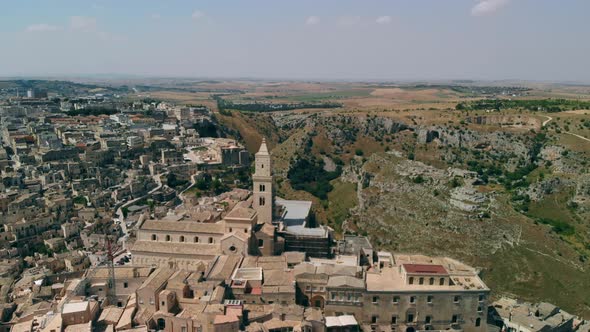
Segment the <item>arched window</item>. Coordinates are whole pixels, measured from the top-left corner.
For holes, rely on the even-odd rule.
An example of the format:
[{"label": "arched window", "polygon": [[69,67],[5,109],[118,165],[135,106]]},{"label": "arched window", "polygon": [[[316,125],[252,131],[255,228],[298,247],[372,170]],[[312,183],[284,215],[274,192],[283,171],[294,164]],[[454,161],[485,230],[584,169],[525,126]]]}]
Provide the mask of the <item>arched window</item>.
[{"label": "arched window", "polygon": [[440,282],[439,283],[440,285],[444,285],[445,281],[445,279],[444,278],[440,278]]},{"label": "arched window", "polygon": [[230,233],[233,232],[233,228],[230,227],[229,230]]},{"label": "arched window", "polygon": [[265,186],[266,185],[262,184],[260,185],[259,186],[259,191],[264,192],[265,190]]},{"label": "arched window", "polygon": [[171,239],[170,235],[166,235],[165,239],[167,240],[165,241],[170,241]]},{"label": "arched window", "polygon": [[410,277],[409,280],[409,284],[413,284],[414,282],[414,277]]},{"label": "arched window", "polygon": [[157,320],[158,330],[162,331],[165,330],[166,325],[165,323],[165,319],[161,318],[160,318]]},{"label": "arched window", "polygon": [[195,236],[194,239],[194,243],[198,243],[199,241],[199,240],[198,236]]},{"label": "arched window", "polygon": [[157,235],[156,234],[152,234],[151,238],[153,242],[154,241],[157,241]]},{"label": "arched window", "polygon": [[185,242],[185,237],[184,236],[180,236],[179,240],[181,241],[179,242]]},{"label": "arched window", "polygon": [[259,200],[259,204],[260,206],[264,206],[265,204],[265,199],[264,197],[260,197]]},{"label": "arched window", "polygon": [[475,326],[478,327],[481,325],[481,318],[477,318],[475,322]]},{"label": "arched window", "polygon": [[425,278],[421,277],[419,279],[419,284],[422,285],[424,284],[424,279]]},{"label": "arched window", "polygon": [[213,243],[213,238],[211,237],[210,236],[208,241],[210,245],[211,244]]},{"label": "arched window", "polygon": [[426,316],[425,319],[425,324],[430,324],[432,321],[432,316]]},{"label": "arched window", "polygon": [[429,284],[432,285],[434,285],[434,278],[431,277],[429,280]]}]

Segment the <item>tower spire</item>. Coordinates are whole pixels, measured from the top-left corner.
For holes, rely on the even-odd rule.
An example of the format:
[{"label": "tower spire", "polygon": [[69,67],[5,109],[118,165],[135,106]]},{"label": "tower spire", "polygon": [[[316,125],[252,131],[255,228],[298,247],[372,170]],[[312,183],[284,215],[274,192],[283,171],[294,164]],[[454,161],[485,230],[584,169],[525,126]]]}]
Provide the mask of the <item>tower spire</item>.
[{"label": "tower spire", "polygon": [[272,172],[271,157],[266,144],[266,139],[263,137],[259,150],[255,155],[255,172],[253,176],[253,206],[258,214],[258,222],[271,224],[273,218],[272,214],[273,208],[273,193],[272,182],[273,184]]},{"label": "tower spire", "polygon": [[259,150],[256,154],[257,155],[268,155],[269,153],[266,143],[266,138],[264,137],[263,136],[262,141]]}]

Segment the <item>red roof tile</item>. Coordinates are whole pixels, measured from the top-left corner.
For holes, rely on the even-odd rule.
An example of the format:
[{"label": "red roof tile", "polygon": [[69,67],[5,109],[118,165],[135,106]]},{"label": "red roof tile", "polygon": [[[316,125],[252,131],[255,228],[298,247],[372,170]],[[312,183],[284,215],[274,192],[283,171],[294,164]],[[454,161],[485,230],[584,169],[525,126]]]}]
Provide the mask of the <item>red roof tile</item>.
[{"label": "red roof tile", "polygon": [[410,274],[434,274],[447,275],[448,273],[445,268],[441,265],[414,264],[403,264],[403,266],[406,272]]}]

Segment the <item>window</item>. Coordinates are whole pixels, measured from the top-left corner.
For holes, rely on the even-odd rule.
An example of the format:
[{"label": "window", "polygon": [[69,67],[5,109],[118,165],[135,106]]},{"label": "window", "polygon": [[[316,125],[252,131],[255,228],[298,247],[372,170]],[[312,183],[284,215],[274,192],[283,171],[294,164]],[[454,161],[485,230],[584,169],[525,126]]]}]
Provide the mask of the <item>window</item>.
[{"label": "window", "polygon": [[230,227],[229,230],[230,233],[233,232],[233,228]]},{"label": "window", "polygon": [[213,243],[213,238],[211,237],[209,237],[208,243],[211,244]]},{"label": "window", "polygon": [[165,239],[167,240],[165,241],[170,241],[171,239],[170,235],[166,235]]},{"label": "window", "polygon": [[372,301],[373,305],[374,304],[378,303],[379,299],[379,297],[377,296],[373,296]]},{"label": "window", "polygon": [[407,322],[412,323],[410,322],[414,322],[414,314],[412,313],[408,313],[407,316]]},{"label": "window", "polygon": [[391,324],[397,324],[397,316],[392,316],[391,319]]},{"label": "window", "polygon": [[410,277],[409,280],[409,284],[413,284],[414,282],[414,277]]},{"label": "window", "polygon": [[265,190],[265,186],[266,185],[263,184],[259,185],[259,190],[260,192],[264,192]]},{"label": "window", "polygon": [[306,288],[307,291],[310,291],[311,290],[311,286],[309,285],[307,285]]},{"label": "window", "polygon": [[265,199],[264,197],[260,197],[259,200],[259,204],[260,206],[264,206],[265,204]]},{"label": "window", "polygon": [[393,302],[394,304],[398,304],[400,299],[400,297],[398,296],[394,296],[393,298]]},{"label": "window", "polygon": [[424,279],[425,278],[421,277],[419,279],[419,284],[422,285],[424,284]]},{"label": "window", "polygon": [[185,237],[184,236],[180,236],[179,241],[181,242],[185,242]]},{"label": "window", "polygon": [[457,323],[458,321],[458,315],[453,315],[452,318],[451,322],[453,323]]},{"label": "window", "polygon": [[124,288],[128,288],[128,282],[124,282],[123,285]]},{"label": "window", "polygon": [[163,300],[161,303],[161,306],[165,306],[165,302]]},{"label": "window", "polygon": [[378,316],[374,315],[373,317],[372,315],[371,322],[372,324],[376,324],[378,320]]},{"label": "window", "polygon": [[455,295],[454,298],[453,302],[455,303],[459,303],[460,301],[460,296]]},{"label": "window", "polygon": [[352,301],[352,294],[351,293],[347,293],[347,301],[350,302]]},{"label": "window", "polygon": [[486,297],[482,294],[480,294],[478,298],[479,302],[483,302],[485,298]]},{"label": "window", "polygon": [[415,296],[411,296],[410,299],[410,303],[415,303],[416,301],[416,297]]},{"label": "window", "polygon": [[233,245],[229,247],[230,252],[235,253],[237,250],[237,248]]},{"label": "window", "polygon": [[432,303],[433,301],[433,297],[432,295],[428,295],[427,298],[427,303]]},{"label": "window", "polygon": [[181,332],[187,332],[187,327],[185,326],[181,326]]},{"label": "window", "polygon": [[425,319],[425,324],[430,324],[432,321],[432,316],[426,316]]},{"label": "window", "polygon": [[196,235],[194,238],[194,243],[198,243],[199,241],[199,239]]},{"label": "window", "polygon": [[482,312],[483,310],[482,306],[478,306],[477,310],[478,312]]},{"label": "window", "polygon": [[258,239],[258,247],[263,247],[264,245],[264,240],[262,239]]},{"label": "window", "polygon": [[248,233],[248,229],[246,229],[248,228],[244,229],[244,233]]},{"label": "window", "polygon": [[336,298],[336,293],[334,292],[332,293],[331,294],[331,300],[335,300]]},{"label": "window", "polygon": [[445,279],[444,278],[440,278],[439,285],[441,285],[441,286],[445,284]]},{"label": "window", "polygon": [[429,285],[434,285],[434,278],[431,277],[429,280]]},{"label": "window", "polygon": [[156,234],[152,234],[151,239],[153,240],[151,241],[156,241],[157,239],[157,235]]},{"label": "window", "polygon": [[161,318],[160,317],[157,321],[158,330],[161,331],[165,330],[166,326],[165,319]]},{"label": "window", "polygon": [[481,318],[477,318],[475,322],[475,326],[478,327],[481,325]]}]

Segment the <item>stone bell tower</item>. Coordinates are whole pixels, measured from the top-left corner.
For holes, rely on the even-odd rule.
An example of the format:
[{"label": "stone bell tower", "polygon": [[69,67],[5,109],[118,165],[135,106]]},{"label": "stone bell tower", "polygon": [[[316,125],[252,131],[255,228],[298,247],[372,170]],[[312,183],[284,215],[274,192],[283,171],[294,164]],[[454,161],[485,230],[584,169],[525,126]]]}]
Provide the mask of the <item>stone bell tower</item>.
[{"label": "stone bell tower", "polygon": [[255,172],[253,176],[253,206],[258,214],[258,221],[270,224],[272,224],[273,212],[273,198],[272,185],[273,181],[272,174],[271,157],[267,147],[265,138],[263,138],[259,151],[255,155]]}]

